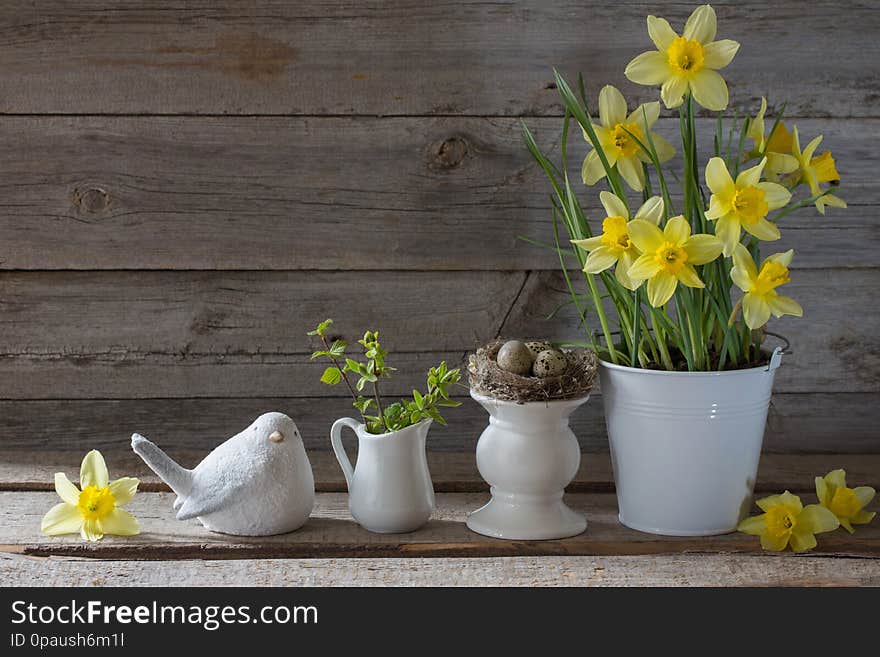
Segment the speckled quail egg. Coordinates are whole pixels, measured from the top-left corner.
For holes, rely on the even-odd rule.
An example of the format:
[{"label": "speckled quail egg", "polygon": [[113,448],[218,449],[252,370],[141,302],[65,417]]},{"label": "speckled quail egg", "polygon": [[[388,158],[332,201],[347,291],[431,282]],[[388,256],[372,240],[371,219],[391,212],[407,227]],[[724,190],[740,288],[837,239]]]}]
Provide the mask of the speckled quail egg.
[{"label": "speckled quail egg", "polygon": [[509,372],[520,375],[526,375],[530,374],[534,357],[528,348],[522,341],[516,340],[511,340],[504,343],[498,352],[496,359],[498,366],[502,369]]},{"label": "speckled quail egg", "polygon": [[540,352],[536,358],[532,367],[532,372],[535,376],[543,378],[559,376],[563,374],[567,368],[567,360],[564,354],[557,350],[550,349]]},{"label": "speckled quail egg", "polygon": [[552,345],[548,342],[544,341],[529,341],[524,343],[531,353],[534,360],[542,351],[551,350],[553,349]]}]

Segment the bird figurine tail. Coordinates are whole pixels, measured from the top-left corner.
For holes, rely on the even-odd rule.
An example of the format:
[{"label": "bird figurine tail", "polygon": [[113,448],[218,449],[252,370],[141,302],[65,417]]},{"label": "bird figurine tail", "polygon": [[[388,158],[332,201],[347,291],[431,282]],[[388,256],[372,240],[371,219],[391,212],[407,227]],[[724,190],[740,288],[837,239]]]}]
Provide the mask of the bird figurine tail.
[{"label": "bird figurine tail", "polygon": [[186,497],[190,492],[192,485],[192,471],[184,468],[177,463],[155,444],[138,433],[133,433],[131,440],[132,449],[180,498]]}]

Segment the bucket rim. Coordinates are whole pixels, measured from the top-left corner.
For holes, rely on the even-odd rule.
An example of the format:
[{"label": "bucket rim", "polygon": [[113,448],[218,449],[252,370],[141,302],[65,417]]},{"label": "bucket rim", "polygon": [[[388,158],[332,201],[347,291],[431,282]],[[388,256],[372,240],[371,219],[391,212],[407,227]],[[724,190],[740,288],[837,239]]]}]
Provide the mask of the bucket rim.
[{"label": "bucket rim", "polygon": [[602,368],[612,370],[656,376],[692,378],[710,378],[744,376],[760,372],[772,372],[780,366],[783,351],[781,347],[776,347],[771,354],[767,362],[757,367],[734,370],[720,371],[677,371],[657,370],[633,367],[611,363],[599,357],[599,362]]}]

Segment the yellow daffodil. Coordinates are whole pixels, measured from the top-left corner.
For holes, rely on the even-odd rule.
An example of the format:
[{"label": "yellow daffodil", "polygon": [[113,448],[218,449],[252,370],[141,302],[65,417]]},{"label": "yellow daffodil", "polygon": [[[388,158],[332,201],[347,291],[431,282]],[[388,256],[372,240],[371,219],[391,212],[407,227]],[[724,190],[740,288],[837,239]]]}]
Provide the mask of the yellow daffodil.
[{"label": "yellow daffodil", "polygon": [[629,277],[638,282],[648,280],[647,289],[649,302],[655,307],[663,306],[673,295],[679,282],[689,287],[702,288],[704,284],[693,267],[716,259],[722,253],[722,245],[716,236],[704,234],[692,235],[690,226],[683,216],[670,218],[663,230],[653,223],[636,218],[628,225],[629,237],[642,254],[628,271]]},{"label": "yellow daffodil", "polygon": [[704,5],[697,8],[687,20],[682,37],[678,35],[665,19],[647,16],[648,34],[658,50],[641,53],[626,66],[625,74],[628,79],[639,84],[650,85],[661,85],[661,97],[667,108],[677,107],[682,104],[685,93],[691,93],[695,101],[707,109],[717,111],[725,109],[728,104],[728,91],[726,83],[717,70],[726,67],[736,55],[740,44],[732,40],[715,41],[716,29],[716,14],[710,5]]},{"label": "yellow daffodil", "polygon": [[767,102],[765,97],[762,97],[760,110],[749,122],[746,136],[754,141],[754,146],[753,152],[757,154],[763,153],[766,147],[764,119],[767,108]]},{"label": "yellow daffodil", "polygon": [[766,157],[756,166],[743,171],[733,180],[723,159],[719,157],[712,157],[706,167],[705,175],[707,185],[712,193],[706,217],[715,221],[715,233],[723,243],[725,256],[730,257],[739,241],[742,229],[761,240],[772,241],[780,238],[780,232],[777,226],[766,219],[768,212],[785,206],[791,198],[791,193],[780,184],[769,182],[761,182],[760,178],[766,162]]},{"label": "yellow daffodil", "polygon": [[84,458],[81,465],[80,481],[81,491],[62,473],[55,473],[55,489],[63,502],[50,509],[42,519],[41,530],[48,535],[79,533],[84,540],[98,541],[106,534],[127,536],[139,534],[139,523],[130,513],[118,508],[130,502],[137,490],[139,482],[136,478],[124,477],[111,482],[104,459],[98,450],[91,450]]},{"label": "yellow daffodil", "polygon": [[[606,212],[606,216],[602,224],[602,235],[582,240],[571,240],[575,245],[589,252],[583,271],[587,273],[598,274],[616,264],[615,275],[618,281],[625,287],[631,290],[636,289],[640,283],[632,280],[627,273],[639,254],[628,235],[629,215],[625,204],[616,195],[603,190],[600,194],[600,200]],[[634,219],[649,221],[657,225],[663,217],[664,205],[662,200],[658,195],[648,199],[638,210]]]},{"label": "yellow daffodil", "polygon": [[760,110],[748,123],[747,136],[755,142],[752,152],[753,157],[766,157],[767,161],[764,171],[765,176],[771,181],[778,182],[780,176],[794,172],[798,169],[798,160],[791,155],[792,138],[782,121],[777,124],[769,139],[765,139],[765,130],[764,119],[767,108],[766,98],[762,97]]},{"label": "yellow daffodil", "polygon": [[[620,91],[611,85],[606,85],[599,93],[599,111],[600,125],[593,125],[599,145],[593,144],[585,130],[584,137],[594,148],[587,154],[582,167],[582,177],[585,184],[592,185],[607,175],[596,149],[601,148],[610,167],[616,166],[619,173],[632,189],[642,192],[645,182],[642,162],[649,163],[650,159],[638,142],[650,149],[648,133],[653,144],[660,162],[666,162],[674,156],[674,149],[668,141],[651,130],[659,116],[659,102],[645,103],[628,115],[626,102]],[[635,136],[638,141],[634,140],[631,135]]]},{"label": "yellow daffodil", "polygon": [[785,314],[800,317],[804,314],[801,306],[791,298],[777,293],[776,288],[791,281],[788,268],[793,256],[793,250],[771,255],[764,260],[759,271],[751,255],[744,245],[738,244],[733,255],[734,266],[730,273],[732,280],[744,293],[741,303],[746,324],[751,329],[758,329],[768,321],[771,314],[778,317]]},{"label": "yellow daffodil", "polygon": [[874,517],[876,512],[868,512],[863,509],[871,502],[875,495],[875,489],[867,486],[861,486],[853,489],[846,486],[846,472],[842,469],[837,469],[822,477],[816,477],[815,481],[817,496],[821,505],[831,511],[837,518],[842,526],[850,533],[854,533],[853,524],[868,524]]},{"label": "yellow daffodil", "polygon": [[786,490],[783,494],[769,496],[757,501],[757,506],[765,513],[744,519],[737,527],[738,531],[760,536],[761,545],[764,550],[781,551],[790,545],[794,552],[804,552],[817,546],[815,534],[832,531],[840,525],[837,518],[826,508],[818,504],[812,504],[804,507],[799,497]]},{"label": "yellow daffodil", "polygon": [[[840,179],[830,150],[817,157],[813,157],[816,149],[823,139],[822,135],[816,136],[802,151],[800,145],[798,131],[796,126],[793,130],[792,143],[792,154],[797,159],[799,166],[800,180],[808,185],[812,195],[823,193],[819,183],[828,182],[836,185]],[[825,214],[825,206],[829,206],[845,208],[847,204],[842,199],[832,194],[827,194],[816,200],[815,205],[820,214]]]}]

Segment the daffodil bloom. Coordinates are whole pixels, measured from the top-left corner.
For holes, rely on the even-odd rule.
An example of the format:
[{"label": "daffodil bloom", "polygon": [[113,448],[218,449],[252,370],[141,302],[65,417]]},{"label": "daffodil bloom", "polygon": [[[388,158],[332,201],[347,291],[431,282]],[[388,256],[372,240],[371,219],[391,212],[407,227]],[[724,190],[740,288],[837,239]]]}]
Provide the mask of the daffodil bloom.
[{"label": "daffodil bloom", "polygon": [[55,473],[55,489],[63,502],[50,509],[42,519],[41,530],[48,535],[60,535],[78,532],[84,540],[93,541],[100,540],[106,534],[129,536],[139,533],[139,523],[129,512],[117,508],[130,502],[137,490],[139,482],[136,478],[124,477],[111,482],[104,459],[99,451],[91,450],[84,458],[81,465],[80,480],[81,490],[72,483],[64,473]]},{"label": "daffodil bloom", "polygon": [[724,245],[724,256],[730,257],[739,242],[742,228],[760,240],[771,241],[781,238],[778,226],[766,219],[768,212],[785,206],[791,200],[791,192],[777,183],[759,181],[767,159],[765,158],[756,166],[743,171],[733,180],[723,159],[719,157],[712,157],[705,170],[706,183],[712,193],[706,218],[716,221],[715,232]]},{"label": "daffodil bloom", "polygon": [[751,329],[758,329],[768,321],[771,314],[778,317],[785,314],[799,317],[803,315],[802,307],[791,298],[777,293],[776,288],[790,282],[788,267],[793,257],[793,250],[774,254],[764,259],[759,272],[751,255],[744,245],[739,244],[733,254],[734,266],[730,273],[732,281],[744,292],[742,300],[743,315],[747,326]]},{"label": "daffodil bloom", "polygon": [[[585,262],[583,272],[597,274],[616,264],[615,277],[626,289],[635,290],[641,284],[632,280],[627,273],[639,254],[628,235],[629,215],[625,204],[615,195],[604,190],[600,194],[600,200],[606,212],[606,216],[602,224],[602,234],[588,239],[571,241],[578,247],[590,252]],[[659,196],[650,197],[638,210],[634,218],[659,224],[663,216],[664,204]]]},{"label": "daffodil bloom", "polygon": [[871,502],[875,495],[875,489],[867,486],[852,488],[846,487],[846,472],[842,469],[837,469],[822,477],[816,477],[815,481],[817,496],[821,505],[831,511],[837,518],[842,526],[850,533],[854,533],[853,524],[868,524],[874,517],[876,512],[868,512],[863,509]]},{"label": "daffodil bloom", "polygon": [[685,93],[691,93],[695,101],[707,109],[717,111],[725,109],[728,104],[728,89],[724,80],[717,70],[726,67],[736,55],[740,44],[732,40],[715,41],[716,29],[716,14],[710,5],[704,5],[697,8],[687,20],[683,33],[680,37],[664,19],[653,16],[647,18],[648,34],[658,50],[641,53],[626,66],[625,74],[628,79],[639,84],[650,85],[661,85],[661,97],[667,108],[679,107],[682,103]]},{"label": "daffodil bloom", "polygon": [[642,254],[628,271],[629,277],[640,283],[647,279],[648,299],[653,307],[663,306],[673,295],[679,282],[687,286],[697,288],[706,287],[693,267],[715,260],[722,253],[722,245],[716,236],[704,234],[692,235],[690,226],[683,216],[670,218],[663,230],[653,223],[635,218],[628,226],[629,236],[633,244]]},{"label": "daffodil bloom", "polygon": [[[816,136],[802,151],[800,145],[798,131],[796,126],[793,130],[792,145],[792,154],[798,160],[801,180],[809,185],[812,196],[824,192],[820,187],[820,183],[827,182],[837,183],[840,179],[831,152],[827,151],[818,157],[813,157],[816,149],[823,139],[822,135]],[[826,205],[843,208],[847,207],[846,203],[840,198],[832,194],[826,194],[814,202],[818,211],[824,215]]]},{"label": "daffodil bloom", "polygon": [[761,545],[764,550],[781,551],[790,545],[794,552],[804,552],[817,546],[815,534],[836,530],[839,525],[837,518],[826,508],[818,504],[812,504],[804,507],[799,497],[786,490],[783,494],[769,496],[757,501],[757,506],[765,513],[744,519],[737,527],[738,531],[760,536]]},{"label": "daffodil bloom", "polygon": [[789,154],[791,150],[792,139],[782,120],[777,124],[769,139],[765,139],[765,128],[764,119],[767,108],[766,98],[762,97],[760,110],[749,122],[746,136],[754,141],[754,147],[752,153],[753,157],[766,157],[767,161],[764,171],[765,175],[769,180],[777,182],[780,176],[794,172],[798,169],[798,160]]},{"label": "daffodil bloom", "polygon": [[584,137],[594,148],[587,154],[582,167],[582,178],[585,184],[592,185],[604,177],[606,173],[596,148],[602,148],[609,166],[616,166],[619,173],[632,189],[642,192],[645,182],[642,162],[648,163],[652,160],[642,149],[638,142],[650,149],[648,134],[660,162],[668,161],[674,154],[674,149],[668,141],[651,130],[658,118],[660,109],[659,102],[645,103],[628,115],[626,102],[620,91],[611,85],[606,85],[599,93],[599,111],[600,125],[592,124],[599,144],[593,144],[585,130]]}]

